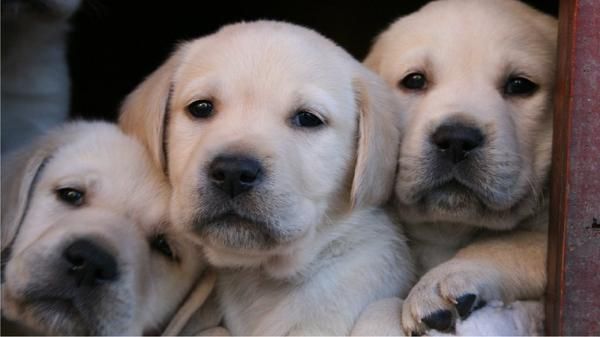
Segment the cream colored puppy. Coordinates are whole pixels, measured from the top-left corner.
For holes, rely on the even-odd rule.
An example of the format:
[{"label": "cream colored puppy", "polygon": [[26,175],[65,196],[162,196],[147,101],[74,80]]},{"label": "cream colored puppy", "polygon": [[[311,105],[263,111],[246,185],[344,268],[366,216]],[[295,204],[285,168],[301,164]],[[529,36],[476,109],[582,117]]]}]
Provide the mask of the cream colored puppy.
[{"label": "cream colored puppy", "polygon": [[447,0],[430,3],[417,12],[398,20],[378,38],[365,63],[394,87],[408,115],[405,132],[400,144],[399,169],[395,192],[397,212],[406,225],[416,256],[421,279],[411,291],[403,305],[402,324],[406,332],[421,333],[428,328],[451,330],[457,317],[465,317],[483,302],[498,299],[508,302],[518,299],[536,299],[543,295],[546,283],[545,271],[548,173],[551,156],[552,106],[557,30],[556,20],[517,1],[479,0]]},{"label": "cream colored puppy", "polygon": [[163,66],[150,76],[125,102],[120,122],[126,131],[137,136],[153,151],[155,161],[168,175],[174,190],[170,205],[174,221],[204,247],[209,262],[221,268],[218,290],[226,327],[234,334],[286,335],[307,334],[329,335],[348,334],[358,315],[369,302],[392,295],[405,295],[412,281],[411,261],[401,231],[377,206],[387,200],[393,189],[399,133],[393,112],[397,110],[394,95],[381,80],[331,41],[306,28],[279,22],[260,21],[226,26],[216,33],[182,45]]},{"label": "cream colored puppy", "polygon": [[160,171],[154,167],[144,149],[138,142],[122,133],[116,126],[98,122],[90,123],[78,122],[61,127],[42,137],[33,146],[2,162],[2,315],[41,334],[108,335],[137,335],[160,332],[197,281],[205,265],[196,246],[171,228],[168,218],[169,187]]}]

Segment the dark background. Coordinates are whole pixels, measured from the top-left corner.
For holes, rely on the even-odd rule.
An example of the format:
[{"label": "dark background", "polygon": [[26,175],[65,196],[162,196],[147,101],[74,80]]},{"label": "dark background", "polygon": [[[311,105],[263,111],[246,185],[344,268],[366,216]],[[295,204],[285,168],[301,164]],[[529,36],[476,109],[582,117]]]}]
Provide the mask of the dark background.
[{"label": "dark background", "polygon": [[[222,25],[243,20],[268,19],[282,20],[311,27],[335,41],[360,60],[365,57],[374,37],[398,17],[416,10],[428,1],[424,0],[414,1],[401,0],[389,1],[280,1],[274,2],[246,1],[242,2],[189,0],[180,1],[86,0],[72,19],[72,29],[69,42],[69,61],[72,80],[71,116],[115,120],[120,103],[131,90],[164,61],[177,41],[188,40],[214,32]],[[558,0],[525,0],[530,4],[553,15],[558,14]]]}]

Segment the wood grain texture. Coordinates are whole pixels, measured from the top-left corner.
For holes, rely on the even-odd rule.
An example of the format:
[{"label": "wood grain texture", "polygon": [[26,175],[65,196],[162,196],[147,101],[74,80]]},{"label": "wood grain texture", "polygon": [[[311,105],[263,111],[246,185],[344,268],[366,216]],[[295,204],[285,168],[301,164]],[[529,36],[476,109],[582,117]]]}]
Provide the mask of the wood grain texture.
[{"label": "wood grain texture", "polygon": [[600,0],[565,0],[560,3],[559,60],[554,132],[548,264],[547,316],[546,322],[547,333],[551,335],[600,335]]}]

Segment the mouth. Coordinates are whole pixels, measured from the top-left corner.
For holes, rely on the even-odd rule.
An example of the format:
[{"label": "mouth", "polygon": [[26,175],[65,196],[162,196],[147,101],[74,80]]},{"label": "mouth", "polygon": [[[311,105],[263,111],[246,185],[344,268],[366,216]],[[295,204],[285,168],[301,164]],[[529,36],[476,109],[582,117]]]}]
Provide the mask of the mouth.
[{"label": "mouth", "polygon": [[269,249],[275,247],[282,241],[281,234],[275,230],[275,224],[229,210],[220,214],[208,217],[200,217],[195,221],[194,226],[196,232],[206,243],[233,249]]},{"label": "mouth", "polygon": [[458,194],[473,193],[477,193],[473,189],[462,183],[456,179],[452,179],[449,181],[441,184],[431,189],[429,193],[446,194],[450,195],[451,194]]},{"label": "mouth", "polygon": [[444,209],[449,211],[453,211],[475,206],[485,207],[485,204],[477,191],[454,178],[446,182],[438,183],[431,187],[423,190],[415,198],[417,204],[424,206],[429,205],[440,209]]},{"label": "mouth", "polygon": [[423,187],[420,191],[415,194],[414,200],[421,200],[433,194],[436,195],[451,195],[455,194],[476,193],[471,188],[457,180],[457,179],[453,177],[451,178],[437,181],[432,183],[427,186]]},{"label": "mouth", "polygon": [[212,217],[207,221],[208,223],[221,222],[245,222],[252,223],[259,222],[249,217],[241,215],[238,213],[234,211],[228,211],[221,214]]},{"label": "mouth", "polygon": [[258,230],[269,227],[268,223],[262,221],[248,216],[242,215],[234,211],[228,211],[218,215],[212,216],[205,219],[201,221],[203,226],[210,227],[231,228],[244,227],[250,230]]}]

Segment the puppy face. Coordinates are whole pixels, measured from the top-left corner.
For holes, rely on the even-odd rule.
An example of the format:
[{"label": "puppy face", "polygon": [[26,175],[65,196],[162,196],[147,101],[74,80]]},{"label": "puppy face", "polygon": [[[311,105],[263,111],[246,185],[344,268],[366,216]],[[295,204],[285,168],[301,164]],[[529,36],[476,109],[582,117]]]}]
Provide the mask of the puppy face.
[{"label": "puppy face", "polygon": [[[168,188],[160,174],[155,170],[141,145],[121,133],[113,126],[99,123],[87,124],[82,123],[69,126],[45,137],[33,154],[29,151],[15,168],[17,173],[10,176],[11,181],[3,179],[3,200],[2,239],[3,259],[8,248],[11,254],[4,273],[5,281],[2,288],[3,314],[43,333],[93,335],[140,334],[163,326],[192,286],[202,266],[194,246],[169,227],[167,219]],[[18,204],[4,206],[4,200],[19,200]],[[24,212],[11,213],[9,206]],[[8,193],[13,189],[24,193]],[[18,225],[9,228],[13,221]]]},{"label": "puppy face", "polygon": [[[218,265],[256,265],[275,255],[289,253],[313,238],[322,223],[330,221],[353,207],[376,204],[388,197],[390,189],[385,185],[393,179],[395,150],[372,136],[375,129],[390,141],[397,138],[397,128],[388,108],[394,98],[377,78],[330,41],[305,28],[276,22],[257,22],[228,26],[213,35],[186,44],[160,69],[135,91],[124,106],[121,123],[125,129],[137,134],[155,151],[155,157],[168,174],[174,188],[171,210],[176,222],[194,233],[197,240],[203,244],[211,261]],[[160,111],[162,121],[139,129],[138,116],[149,108],[143,97],[169,95],[165,101],[166,113]],[[164,127],[161,142],[155,132],[148,133],[147,129],[156,130],[161,123]]]},{"label": "puppy face", "polygon": [[556,38],[556,21],[516,1],[489,1],[455,0],[430,3],[416,13],[400,19],[381,35],[365,62],[371,68],[383,76],[388,83],[394,86],[408,113],[405,133],[401,143],[396,191],[399,214],[409,223],[446,221],[462,223],[499,229],[511,228],[520,220],[532,214],[545,201],[544,188],[549,170],[551,139],[551,100],[553,87]]}]

